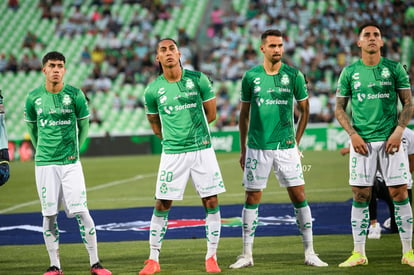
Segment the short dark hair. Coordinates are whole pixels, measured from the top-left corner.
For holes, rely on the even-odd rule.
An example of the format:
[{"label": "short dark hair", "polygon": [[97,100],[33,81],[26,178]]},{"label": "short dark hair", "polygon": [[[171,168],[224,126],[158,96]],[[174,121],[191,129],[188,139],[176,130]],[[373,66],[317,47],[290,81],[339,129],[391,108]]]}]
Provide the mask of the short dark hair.
[{"label": "short dark hair", "polygon": [[65,57],[62,53],[55,51],[51,51],[53,52],[49,52],[43,57],[42,62],[43,67],[49,60],[56,60],[63,61],[64,64],[66,61]]},{"label": "short dark hair", "polygon": [[275,29],[268,29],[270,30],[266,30],[263,34],[262,32],[261,39],[262,43],[264,43],[266,38],[269,36],[272,36],[283,37],[283,33],[279,30]]},{"label": "short dark hair", "polygon": [[363,29],[364,29],[369,26],[372,26],[378,28],[381,34],[382,34],[382,30],[380,26],[377,23],[373,22],[366,22],[364,23],[359,27],[358,32],[358,36],[362,33]]},{"label": "short dark hair", "polygon": [[174,39],[170,38],[167,37],[167,38],[160,39],[157,44],[157,48],[156,51],[158,51],[158,47],[159,43],[163,42],[164,41],[168,41],[166,40],[171,41],[177,46],[178,49],[178,44]]}]

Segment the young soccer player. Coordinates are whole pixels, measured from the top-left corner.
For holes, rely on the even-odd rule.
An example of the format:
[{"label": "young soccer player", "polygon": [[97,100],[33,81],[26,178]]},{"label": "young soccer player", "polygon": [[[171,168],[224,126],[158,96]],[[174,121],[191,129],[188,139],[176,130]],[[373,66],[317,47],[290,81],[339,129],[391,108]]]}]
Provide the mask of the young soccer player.
[{"label": "young soccer player", "polygon": [[[309,115],[309,107],[306,83],[304,76],[300,71],[282,62],[282,58],[284,51],[282,33],[278,30],[267,30],[262,34],[260,50],[264,55],[263,64],[257,66],[246,72],[242,80],[240,122],[239,123],[241,152],[240,159],[241,168],[244,170],[243,179],[246,197],[242,214],[243,226],[243,252],[230,267],[236,269],[253,265],[253,244],[258,217],[259,205],[263,191],[266,187],[269,174],[272,168],[279,181],[280,185],[286,188],[293,205],[304,248],[305,260],[306,265],[321,267],[329,265],[318,258],[314,250],[313,243],[312,221],[311,210],[305,197],[304,181],[298,145],[306,127]],[[300,116],[295,132],[293,117],[293,108],[294,100],[297,101]]]},{"label": "young soccer player", "polygon": [[173,200],[182,200],[187,182],[191,178],[194,187],[200,197],[206,213],[206,226],[207,252],[205,258],[205,268],[208,273],[222,272],[217,263],[216,253],[220,237],[221,223],[221,218],[217,194],[225,192],[225,189],[215,153],[212,147],[208,123],[214,121],[216,117],[216,104],[215,93],[209,80],[203,73],[182,68],[180,61],[181,54],[174,40],[168,38],[160,40],[157,46],[157,53],[156,58],[160,65],[161,73],[145,90],[145,104],[147,116],[153,131],[162,141],[163,150],[159,167],[155,195],[156,201],[150,227],[150,254],[149,259],[145,261],[145,266],[138,274],[143,275],[153,274],[160,271],[159,258],[162,242],[168,228],[168,216]]},{"label": "young soccer player", "polygon": [[[412,117],[411,89],[408,75],[401,64],[381,56],[381,49],[384,44],[380,26],[373,22],[361,26],[359,30],[357,44],[361,51],[361,59],[343,69],[338,82],[336,106],[335,114],[338,121],[351,138],[349,169],[349,181],[353,194],[353,201],[351,213],[352,230],[354,243],[354,248],[351,256],[338,266],[343,267],[350,267],[369,264],[365,251],[365,245],[369,220],[369,212],[368,207],[371,191],[378,164],[395,205],[395,218],[397,222],[402,246],[402,264],[407,264],[414,267],[414,254],[412,248],[412,236],[413,232],[412,217],[412,210],[409,201],[407,189],[409,170],[409,166],[406,155],[401,147],[402,133]],[[350,100],[352,111],[350,119],[345,110]],[[402,103],[402,111],[398,117],[398,98]]]},{"label": "young soccer player", "polygon": [[79,147],[86,140],[89,124],[89,108],[83,92],[79,89],[63,82],[63,78],[66,71],[65,64],[66,60],[64,55],[59,52],[49,52],[43,58],[42,62],[43,66],[42,70],[45,76],[45,83],[28,94],[25,106],[25,119],[31,140],[36,151],[35,158],[35,174],[37,189],[42,208],[43,222],[43,235],[50,260],[50,266],[44,275],[58,275],[63,274],[59,257],[59,231],[57,219],[59,209],[62,203],[68,217],[75,217],[77,221],[83,242],[89,255],[90,271],[91,275],[111,275],[110,271],[102,267],[98,258],[97,240],[94,222],[87,207],[87,203],[85,181],[79,156]]}]

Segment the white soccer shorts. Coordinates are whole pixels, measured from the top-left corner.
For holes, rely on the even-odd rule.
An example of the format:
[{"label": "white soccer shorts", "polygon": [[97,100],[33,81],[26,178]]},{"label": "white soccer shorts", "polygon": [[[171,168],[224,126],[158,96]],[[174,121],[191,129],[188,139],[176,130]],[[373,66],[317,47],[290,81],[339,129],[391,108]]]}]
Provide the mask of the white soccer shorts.
[{"label": "white soccer shorts", "polygon": [[246,154],[245,167],[243,177],[243,184],[246,190],[262,190],[266,188],[269,175],[272,167],[281,187],[290,187],[302,185],[304,184],[303,172],[299,152],[296,146],[294,148],[287,149],[267,150],[247,148]]},{"label": "white soccer shorts", "polygon": [[201,150],[183,153],[173,154],[168,154],[162,153],[158,174],[155,195],[157,199],[172,200],[182,200],[188,180],[192,178],[192,183],[198,194],[202,198],[225,192],[225,188],[214,150],[211,148]]},{"label": "white soccer shorts", "polygon": [[41,204],[43,216],[51,216],[57,214],[62,203],[63,203],[64,209],[68,217],[73,217],[74,212],[75,213],[87,211],[87,200],[84,176],[81,164],[79,161],[73,164],[61,165],[55,165],[35,166],[35,174],[37,189]]},{"label": "white soccer shorts", "polygon": [[377,169],[380,170],[385,182],[386,186],[392,186],[404,184],[408,184],[410,175],[408,161],[403,149],[400,145],[399,151],[392,154],[386,153],[385,149],[386,141],[380,141],[367,143],[368,154],[364,155],[355,152],[353,146],[350,146],[349,176],[349,184],[352,186],[373,186],[375,176]]}]

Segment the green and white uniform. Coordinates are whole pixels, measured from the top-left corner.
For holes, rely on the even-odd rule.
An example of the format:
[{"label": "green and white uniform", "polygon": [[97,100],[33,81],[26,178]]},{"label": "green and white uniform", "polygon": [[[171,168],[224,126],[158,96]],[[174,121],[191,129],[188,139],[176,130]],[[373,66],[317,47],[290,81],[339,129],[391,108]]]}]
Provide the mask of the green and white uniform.
[{"label": "green and white uniform", "polygon": [[[86,192],[84,177],[79,159],[79,143],[78,130],[80,121],[88,122],[89,113],[89,109],[83,92],[79,89],[69,85],[64,85],[61,91],[57,93],[51,93],[47,91],[44,84],[28,94],[25,106],[25,118],[33,143],[36,147],[35,164],[36,180],[39,197],[42,205],[42,212],[45,216],[55,215],[58,211],[61,200],[63,200],[65,208],[68,214],[84,211],[86,211]],[[83,135],[87,134],[87,127],[88,123],[83,123]]]},{"label": "green and white uniform", "polygon": [[242,80],[241,102],[250,102],[250,117],[248,134],[246,158],[243,182],[247,189],[262,189],[266,187],[267,180],[272,166],[280,184],[285,187],[304,184],[300,157],[297,150],[293,115],[294,101],[301,101],[308,98],[306,83],[304,75],[298,70],[283,63],[277,75],[268,75],[262,65],[257,66],[246,72]]},{"label": "green and white uniform", "polygon": [[83,92],[79,89],[69,85],[64,85],[63,89],[58,93],[54,94],[47,91],[43,85],[29,93],[26,100],[25,113],[25,121],[28,123],[33,123],[37,124],[37,142],[35,160],[37,166],[55,164],[60,165],[74,163],[79,160],[79,144],[77,128],[78,121],[90,117],[88,105]]},{"label": "green and white uniform", "polygon": [[367,66],[360,60],[344,68],[338,81],[337,97],[349,97],[350,99],[352,114],[352,124],[357,133],[364,139],[368,146],[368,155],[363,155],[359,154],[354,151],[353,146],[350,147],[350,184],[358,186],[372,186],[377,168],[377,163],[379,163],[386,183],[388,185],[408,184],[408,163],[401,147],[398,153],[391,154],[385,153],[385,143],[396,127],[398,123],[398,90],[403,89],[410,89],[410,85],[408,75],[400,63],[386,58],[382,57],[378,65],[372,66]]},{"label": "green and white uniform", "polygon": [[[158,76],[145,90],[145,106],[147,114],[158,114],[162,125],[163,149],[158,176],[156,196],[159,199],[182,199],[183,194],[188,178],[192,177],[194,186],[202,197],[214,195],[225,191],[219,167],[211,143],[211,138],[207,119],[203,107],[203,102],[215,99],[215,93],[207,76],[200,72],[183,69],[182,78],[176,82],[168,82],[163,75]],[[190,167],[186,161],[186,156],[197,154],[197,160],[193,161]],[[194,172],[203,176],[194,176]]]}]

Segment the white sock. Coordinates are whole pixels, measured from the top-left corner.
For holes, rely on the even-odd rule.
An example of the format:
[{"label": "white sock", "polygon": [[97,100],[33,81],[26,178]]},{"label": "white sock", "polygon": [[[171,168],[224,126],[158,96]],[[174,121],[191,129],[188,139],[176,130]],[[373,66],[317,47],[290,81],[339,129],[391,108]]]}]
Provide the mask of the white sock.
[{"label": "white sock", "polygon": [[97,245],[97,239],[94,221],[90,215],[89,211],[85,212],[82,212],[75,214],[78,223],[81,236],[86,248],[89,255],[89,259],[90,263],[91,266],[99,261]]},{"label": "white sock", "polygon": [[170,211],[160,211],[154,210],[154,212],[151,219],[150,232],[150,236],[149,240],[150,246],[150,256],[149,258],[155,261],[159,262],[159,255],[161,248],[163,239],[166,233],[168,224],[168,212]]},{"label": "white sock", "polygon": [[207,248],[206,260],[211,257],[214,256],[215,259],[217,259],[216,254],[220,238],[221,226],[221,217],[219,207],[218,207],[214,209],[208,209],[207,212],[205,228],[206,228]]},{"label": "white sock", "polygon": [[50,266],[55,266],[59,268],[60,269],[61,268],[59,254],[59,231],[57,221],[57,216],[55,215],[53,216],[44,216],[43,219],[43,236],[50,260]]},{"label": "white sock", "polygon": [[304,247],[304,251],[305,255],[314,254],[315,254],[313,246],[313,242],[312,221],[311,210],[309,206],[306,201],[303,202],[298,204],[294,203],[294,210],[296,218],[297,225],[301,234]]},{"label": "white sock", "polygon": [[359,202],[353,201],[351,213],[351,221],[352,229],[354,244],[354,251],[358,252],[364,256],[365,256],[365,247],[367,232],[368,227],[370,222],[369,217],[369,213],[368,202]]},{"label": "white sock", "polygon": [[402,252],[403,254],[411,250],[412,250],[412,242],[413,226],[412,222],[413,218],[411,206],[408,198],[403,201],[393,201],[394,205],[394,211],[396,223],[398,228],[401,241],[402,245]]},{"label": "white sock", "polygon": [[243,255],[249,256],[251,257],[252,255],[253,245],[255,234],[256,229],[258,224],[258,210],[259,204],[249,205],[245,204],[245,205],[242,212],[243,232],[242,230],[243,240]]}]

